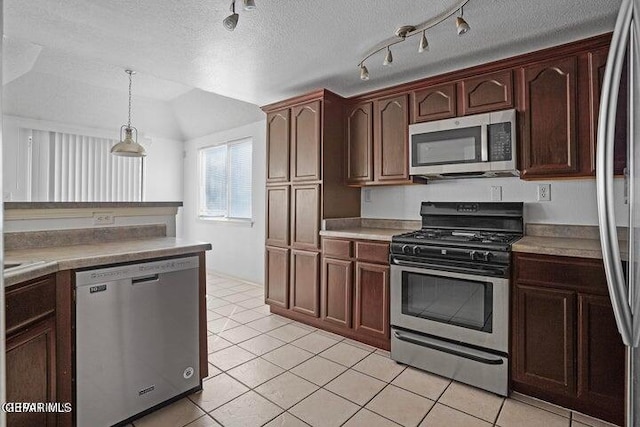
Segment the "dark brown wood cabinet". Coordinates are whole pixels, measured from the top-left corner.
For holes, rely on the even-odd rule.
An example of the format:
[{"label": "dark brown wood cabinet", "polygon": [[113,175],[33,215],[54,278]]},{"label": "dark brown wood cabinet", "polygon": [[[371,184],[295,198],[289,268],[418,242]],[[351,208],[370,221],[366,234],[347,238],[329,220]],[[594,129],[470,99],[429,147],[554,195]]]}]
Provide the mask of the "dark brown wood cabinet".
[{"label": "dark brown wood cabinet", "polygon": [[266,232],[266,244],[272,246],[283,246],[285,247],[289,245],[289,239],[290,223],[289,219],[290,209],[290,185],[267,187],[266,192],[266,209],[267,213]]},{"label": "dark brown wood cabinet", "polygon": [[521,127],[521,176],[525,178],[569,175],[579,173],[578,156],[578,112],[578,98],[577,88],[578,60],[575,55],[520,68],[522,82]]},{"label": "dark brown wood cabinet", "polygon": [[267,246],[265,250],[265,300],[267,304],[274,305],[287,309],[289,305],[289,249],[276,247],[269,247]]},{"label": "dark brown wood cabinet", "polygon": [[346,155],[346,182],[349,184],[360,184],[373,180],[373,102],[365,102],[357,105],[350,108],[347,113],[347,119],[346,130],[347,134]]},{"label": "dark brown wood cabinet", "polygon": [[457,100],[456,83],[452,82],[433,86],[414,91],[411,95],[412,103],[412,121],[415,123],[456,117],[457,113]]},{"label": "dark brown wood cabinet", "polygon": [[291,181],[316,181],[321,179],[321,164],[320,166],[321,156],[320,152],[321,146],[321,100],[315,100],[304,104],[295,106],[291,110]]},{"label": "dark brown wood cabinet", "polygon": [[289,165],[290,159],[290,109],[283,109],[272,112],[267,115],[267,177],[266,179],[268,183],[281,182],[288,182],[290,169]]},{"label": "dark brown wood cabinet", "polygon": [[[344,99],[326,90],[321,90],[297,98],[263,107],[267,115],[267,128],[268,140],[285,135],[289,136],[287,147],[280,147],[278,153],[288,150],[286,174],[274,172],[285,170],[280,165],[283,156],[272,154],[268,148],[267,164],[266,211],[265,300],[271,307],[271,311],[286,316],[309,322],[315,321],[320,315],[320,227],[322,219],[329,218],[358,217],[360,213],[360,189],[345,185],[345,173],[349,167],[345,160],[345,128],[349,122],[345,116],[346,103]],[[368,108],[368,120],[372,119],[372,110]],[[277,164],[273,168],[270,163],[274,158]]]},{"label": "dark brown wood cabinet", "polygon": [[292,185],[291,198],[291,247],[299,249],[318,250],[320,245],[319,231],[320,223],[320,184],[309,184],[307,185]]},{"label": "dark brown wood cabinet", "polygon": [[512,307],[512,389],[622,425],[624,406],[625,362],[624,347],[617,329],[609,298],[602,260],[518,253],[514,255],[514,267]]},{"label": "dark brown wood cabinet", "polygon": [[389,250],[389,243],[366,241],[353,241],[344,239],[322,238],[322,280],[321,307],[322,320],[330,331],[386,349],[390,349],[389,322],[389,266],[388,262]]},{"label": "dark brown wood cabinet", "polygon": [[460,115],[468,115],[500,110],[510,109],[514,107],[514,99],[513,74],[512,70],[501,71],[463,79],[460,83],[460,93],[461,97],[460,108]]},{"label": "dark brown wood cabinet", "polygon": [[401,95],[375,101],[374,130],[374,180],[378,182],[392,181],[396,183],[409,180],[409,138],[408,134],[409,118],[408,95]]},{"label": "dark brown wood cabinet", "polygon": [[389,266],[358,261],[356,264],[354,327],[355,331],[359,333],[376,336],[381,339],[389,339]]},{"label": "dark brown wood cabinet", "polygon": [[291,294],[290,298],[292,310],[298,312],[315,317],[319,317],[320,305],[320,285],[319,281],[320,255],[318,252],[313,252],[297,250],[291,250]]}]

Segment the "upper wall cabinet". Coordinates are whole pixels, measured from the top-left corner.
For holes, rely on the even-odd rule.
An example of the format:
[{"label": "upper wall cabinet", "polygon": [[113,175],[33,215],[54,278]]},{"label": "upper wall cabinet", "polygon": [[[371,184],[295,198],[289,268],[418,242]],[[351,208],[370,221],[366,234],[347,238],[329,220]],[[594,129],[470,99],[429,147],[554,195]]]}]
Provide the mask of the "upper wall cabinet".
[{"label": "upper wall cabinet", "polygon": [[409,160],[408,155],[409,147],[408,132],[409,118],[408,95],[402,95],[378,100],[374,103],[375,107],[374,126],[374,169],[375,181],[400,181],[409,179]]},{"label": "upper wall cabinet", "polygon": [[412,100],[413,122],[422,122],[441,119],[451,118],[457,115],[456,83],[447,83],[418,90],[412,93]]},{"label": "upper wall cabinet", "polygon": [[460,83],[460,90],[461,96],[460,111],[461,115],[468,115],[513,108],[514,104],[513,91],[513,72],[510,70],[507,70],[464,79]]},{"label": "upper wall cabinet", "polygon": [[291,155],[291,181],[313,181],[320,180],[321,117],[321,100],[316,100],[308,103],[293,107],[291,111],[292,152]]},{"label": "upper wall cabinet", "polygon": [[354,106],[348,109],[347,114],[347,143],[346,180],[348,184],[358,184],[373,180],[373,106],[372,102],[365,102]]},{"label": "upper wall cabinet", "polygon": [[520,118],[521,122],[521,150],[522,154],[521,175],[524,179],[537,177],[571,175],[579,172],[578,158],[577,115],[578,102],[577,93],[577,81],[578,61],[575,55],[520,68],[523,85],[523,93]]},{"label": "upper wall cabinet", "polygon": [[267,114],[267,182],[285,182],[289,181],[289,157],[290,135],[290,109],[284,109]]}]

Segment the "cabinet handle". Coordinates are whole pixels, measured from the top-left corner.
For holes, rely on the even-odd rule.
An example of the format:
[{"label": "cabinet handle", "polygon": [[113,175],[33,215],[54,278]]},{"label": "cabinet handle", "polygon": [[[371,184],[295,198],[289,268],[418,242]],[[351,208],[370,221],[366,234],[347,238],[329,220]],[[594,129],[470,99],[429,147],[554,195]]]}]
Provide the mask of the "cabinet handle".
[{"label": "cabinet handle", "polygon": [[[596,178],[599,225],[603,258],[609,292],[617,325],[623,341],[627,345],[631,345],[633,340],[631,307],[628,301],[628,289],[625,281],[621,263],[620,250],[618,245],[614,205],[613,176],[614,138],[617,101],[624,58],[632,24],[633,6],[632,0],[623,0],[619,15],[615,27],[607,62],[603,83],[599,116]],[[632,75],[631,84],[635,86],[635,79]],[[634,229],[630,228],[630,234]]]}]

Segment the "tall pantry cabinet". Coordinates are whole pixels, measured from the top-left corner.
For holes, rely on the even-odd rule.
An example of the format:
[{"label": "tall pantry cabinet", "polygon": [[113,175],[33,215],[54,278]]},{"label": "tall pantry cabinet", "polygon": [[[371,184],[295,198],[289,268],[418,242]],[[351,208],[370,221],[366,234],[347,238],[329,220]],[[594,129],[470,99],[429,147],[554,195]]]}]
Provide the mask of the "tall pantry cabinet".
[{"label": "tall pantry cabinet", "polygon": [[322,220],[327,218],[360,217],[360,189],[345,186],[344,99],[326,90],[321,90],[303,96],[263,107],[267,115],[266,219],[265,300],[271,306],[316,318],[320,316],[320,229]]}]

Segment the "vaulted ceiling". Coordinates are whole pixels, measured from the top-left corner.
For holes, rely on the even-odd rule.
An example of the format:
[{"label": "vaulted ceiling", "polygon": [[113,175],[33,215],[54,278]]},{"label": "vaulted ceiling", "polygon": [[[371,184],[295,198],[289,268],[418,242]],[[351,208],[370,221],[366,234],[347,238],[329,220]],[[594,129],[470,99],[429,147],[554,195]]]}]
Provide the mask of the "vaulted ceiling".
[{"label": "vaulted ceiling", "polygon": [[[221,20],[229,14],[229,0],[5,0],[5,61],[11,65],[4,82],[29,71],[56,76],[94,86],[126,91],[126,79],[121,71],[129,66],[138,71],[135,94],[167,102],[187,96],[202,101],[206,94],[188,95],[194,88],[261,106],[322,86],[347,96],[598,34],[611,31],[620,0],[470,0],[463,12],[473,30],[463,37],[456,36],[453,17],[427,32],[431,48],[427,53],[417,54],[417,40],[410,40],[394,48],[394,65],[382,67],[383,54],[375,55],[367,63],[372,79],[367,82],[360,81],[357,65],[370,48],[390,37],[397,26],[423,22],[449,8],[455,0],[257,0],[257,11],[240,11],[240,20],[234,33],[224,30]],[[210,99],[207,103],[226,107],[217,114],[234,114],[229,102]]]}]

